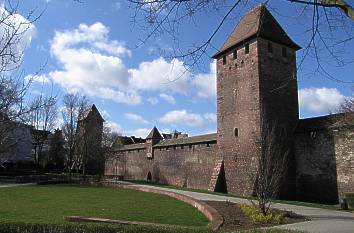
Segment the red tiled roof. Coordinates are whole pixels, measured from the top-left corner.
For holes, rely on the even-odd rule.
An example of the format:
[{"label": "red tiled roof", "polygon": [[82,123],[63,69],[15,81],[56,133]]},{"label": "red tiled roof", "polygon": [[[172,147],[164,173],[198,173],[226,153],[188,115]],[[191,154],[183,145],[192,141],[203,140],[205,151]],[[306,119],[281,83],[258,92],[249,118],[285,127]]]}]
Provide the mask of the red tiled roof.
[{"label": "red tiled roof", "polygon": [[212,57],[214,58],[218,57],[222,53],[233,47],[250,39],[255,37],[259,37],[271,40],[272,41],[289,46],[297,50],[302,48],[294,42],[290,38],[282,28],[275,18],[272,15],[264,5],[260,5],[247,13],[240,21],[228,38],[218,53],[217,53]]}]

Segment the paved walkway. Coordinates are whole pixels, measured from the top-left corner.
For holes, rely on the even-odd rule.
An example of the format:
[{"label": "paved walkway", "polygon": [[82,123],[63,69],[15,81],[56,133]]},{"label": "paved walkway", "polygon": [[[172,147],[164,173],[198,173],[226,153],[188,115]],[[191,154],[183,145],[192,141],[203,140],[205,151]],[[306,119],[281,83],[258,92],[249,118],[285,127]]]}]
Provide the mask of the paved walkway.
[{"label": "paved walkway", "polygon": [[5,184],[1,183],[3,184],[0,183],[0,188],[14,187],[23,186],[27,186],[36,185],[36,183],[26,183],[22,184],[14,183]]},{"label": "paved walkway", "polygon": [[[300,215],[306,216],[312,220],[310,221],[285,225],[274,227],[277,228],[297,230],[313,233],[354,233],[354,213],[317,208],[300,206],[285,204],[277,204],[273,204],[274,208],[291,211],[296,213]],[[143,185],[132,184],[130,185],[152,187],[157,189],[166,190],[173,192],[180,193],[194,198],[200,200],[227,201],[238,203],[249,203],[249,201],[245,199],[240,198],[208,194],[179,190],[160,187]]]}]

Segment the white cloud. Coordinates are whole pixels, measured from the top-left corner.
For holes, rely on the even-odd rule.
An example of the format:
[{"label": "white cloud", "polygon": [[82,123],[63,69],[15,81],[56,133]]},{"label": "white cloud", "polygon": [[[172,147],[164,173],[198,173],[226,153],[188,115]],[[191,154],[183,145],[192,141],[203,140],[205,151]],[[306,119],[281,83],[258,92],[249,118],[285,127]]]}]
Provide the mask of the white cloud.
[{"label": "white cloud", "polygon": [[121,133],[122,129],[122,127],[117,123],[113,121],[107,120],[105,123],[107,127],[111,129],[112,131],[117,133]]},{"label": "white cloud", "polygon": [[138,121],[145,124],[150,123],[146,120],[145,120],[143,116],[131,113],[125,113],[124,115],[126,119],[134,121]]},{"label": "white cloud", "polygon": [[142,128],[137,128],[139,129],[135,129],[126,131],[126,135],[138,137],[145,138],[147,137],[151,130],[152,129]]},{"label": "white cloud", "polygon": [[32,75],[30,74],[24,77],[25,81],[30,82],[37,82],[43,84],[47,84],[51,82],[51,80],[46,76],[48,75]]},{"label": "white cloud", "polygon": [[126,54],[130,55],[130,51],[123,46],[123,43],[113,40],[108,39],[109,29],[99,22],[91,25],[80,24],[78,28],[71,31],[57,31],[51,43],[51,51],[54,56],[62,66],[62,70],[57,70],[49,73],[49,76],[53,79],[55,83],[59,84],[69,92],[81,92],[87,95],[99,97],[105,99],[109,99],[119,103],[133,104],[137,104],[141,102],[141,97],[133,90],[129,89],[129,73],[120,57]]},{"label": "white cloud", "polygon": [[120,10],[121,8],[121,2],[118,1],[114,3],[114,9],[116,10]]},{"label": "white cloud", "polygon": [[216,133],[216,129],[211,129],[213,130],[209,130],[204,133],[206,134],[211,134]]},{"label": "white cloud", "polygon": [[204,74],[197,74],[193,79],[193,84],[196,88],[198,97],[204,98],[215,97],[216,95],[216,63],[215,61],[210,64],[210,73]]},{"label": "white cloud", "polygon": [[173,96],[163,93],[161,93],[160,96],[160,98],[166,101],[171,104],[175,104],[176,102],[175,98]]},{"label": "white cloud", "polygon": [[[17,65],[18,62],[17,59],[22,57],[24,51],[30,44],[32,40],[36,33],[36,29],[35,25],[28,20],[28,19],[17,13],[11,13],[6,10],[4,2],[0,3],[0,15],[3,22],[1,23],[0,32],[1,37],[0,42],[0,47],[5,49],[2,54],[5,54],[0,59],[2,65],[1,69],[10,69]],[[12,55],[19,56],[14,58]]]},{"label": "white cloud", "polygon": [[160,101],[156,98],[154,97],[150,97],[148,98],[147,99],[147,100],[150,104],[155,105]]},{"label": "white cloud", "polygon": [[170,62],[166,61],[165,58],[159,58],[149,62],[143,62],[140,64],[138,69],[130,69],[129,71],[132,77],[131,83],[135,88],[140,90],[159,91],[169,91],[175,93],[179,93],[186,94],[189,86],[189,80],[190,74],[185,68],[183,62],[178,60],[179,59],[174,59]]},{"label": "white cloud", "polygon": [[[142,103],[141,93],[146,92],[160,92],[160,98],[172,104],[176,102],[175,98],[171,94],[176,93],[187,95],[196,95],[203,98],[210,97],[215,97],[215,62],[211,63],[210,68],[210,74],[200,74],[194,75],[187,70],[183,62],[177,59],[173,59],[169,61],[161,57],[154,60],[141,62],[138,68],[127,69],[122,57],[131,57],[131,51],[125,47],[124,43],[109,38],[109,28],[99,22],[97,22],[91,25],[81,24],[76,29],[61,31],[56,31],[54,37],[51,42],[51,53],[61,66],[61,69],[55,70],[46,75],[68,92],[72,93],[79,92],[86,95],[110,100],[120,103],[133,105]],[[151,97],[146,100],[152,104],[157,104],[159,100],[155,97]]]},{"label": "white cloud", "polygon": [[208,121],[214,123],[217,121],[217,117],[215,113],[207,113],[202,116]]},{"label": "white cloud", "polygon": [[175,110],[173,111],[167,112],[164,116],[160,118],[160,122],[165,124],[178,125],[186,125],[195,127],[199,127],[203,125],[204,124],[204,120],[202,116],[198,114],[192,113],[185,110]]},{"label": "white cloud", "polygon": [[301,111],[304,111],[312,113],[327,113],[332,110],[334,110],[339,107],[346,97],[340,93],[336,88],[328,88],[322,87],[324,88],[306,88],[299,90],[299,103]]}]

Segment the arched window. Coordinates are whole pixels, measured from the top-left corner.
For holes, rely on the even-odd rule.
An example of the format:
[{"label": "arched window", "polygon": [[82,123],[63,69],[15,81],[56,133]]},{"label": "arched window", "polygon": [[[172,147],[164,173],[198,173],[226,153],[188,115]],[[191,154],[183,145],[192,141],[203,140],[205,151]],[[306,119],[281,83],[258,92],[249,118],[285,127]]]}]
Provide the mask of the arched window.
[{"label": "arched window", "polygon": [[149,171],[147,175],[147,181],[150,182],[152,181],[152,175],[150,171]]},{"label": "arched window", "polygon": [[238,128],[234,128],[234,136],[237,137],[239,136],[239,129]]}]

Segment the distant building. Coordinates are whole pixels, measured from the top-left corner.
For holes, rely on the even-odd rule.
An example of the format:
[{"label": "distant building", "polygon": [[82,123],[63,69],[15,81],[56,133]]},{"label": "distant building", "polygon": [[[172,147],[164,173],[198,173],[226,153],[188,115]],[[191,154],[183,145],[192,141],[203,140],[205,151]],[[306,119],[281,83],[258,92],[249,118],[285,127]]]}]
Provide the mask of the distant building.
[{"label": "distant building", "polygon": [[6,122],[2,122],[2,124],[6,124],[7,131],[6,134],[6,138],[2,138],[0,150],[0,165],[1,163],[4,169],[7,166],[13,166],[14,164],[23,163],[21,164],[32,162],[32,154],[31,156],[32,148],[32,143],[31,126],[21,123],[10,121]]}]

